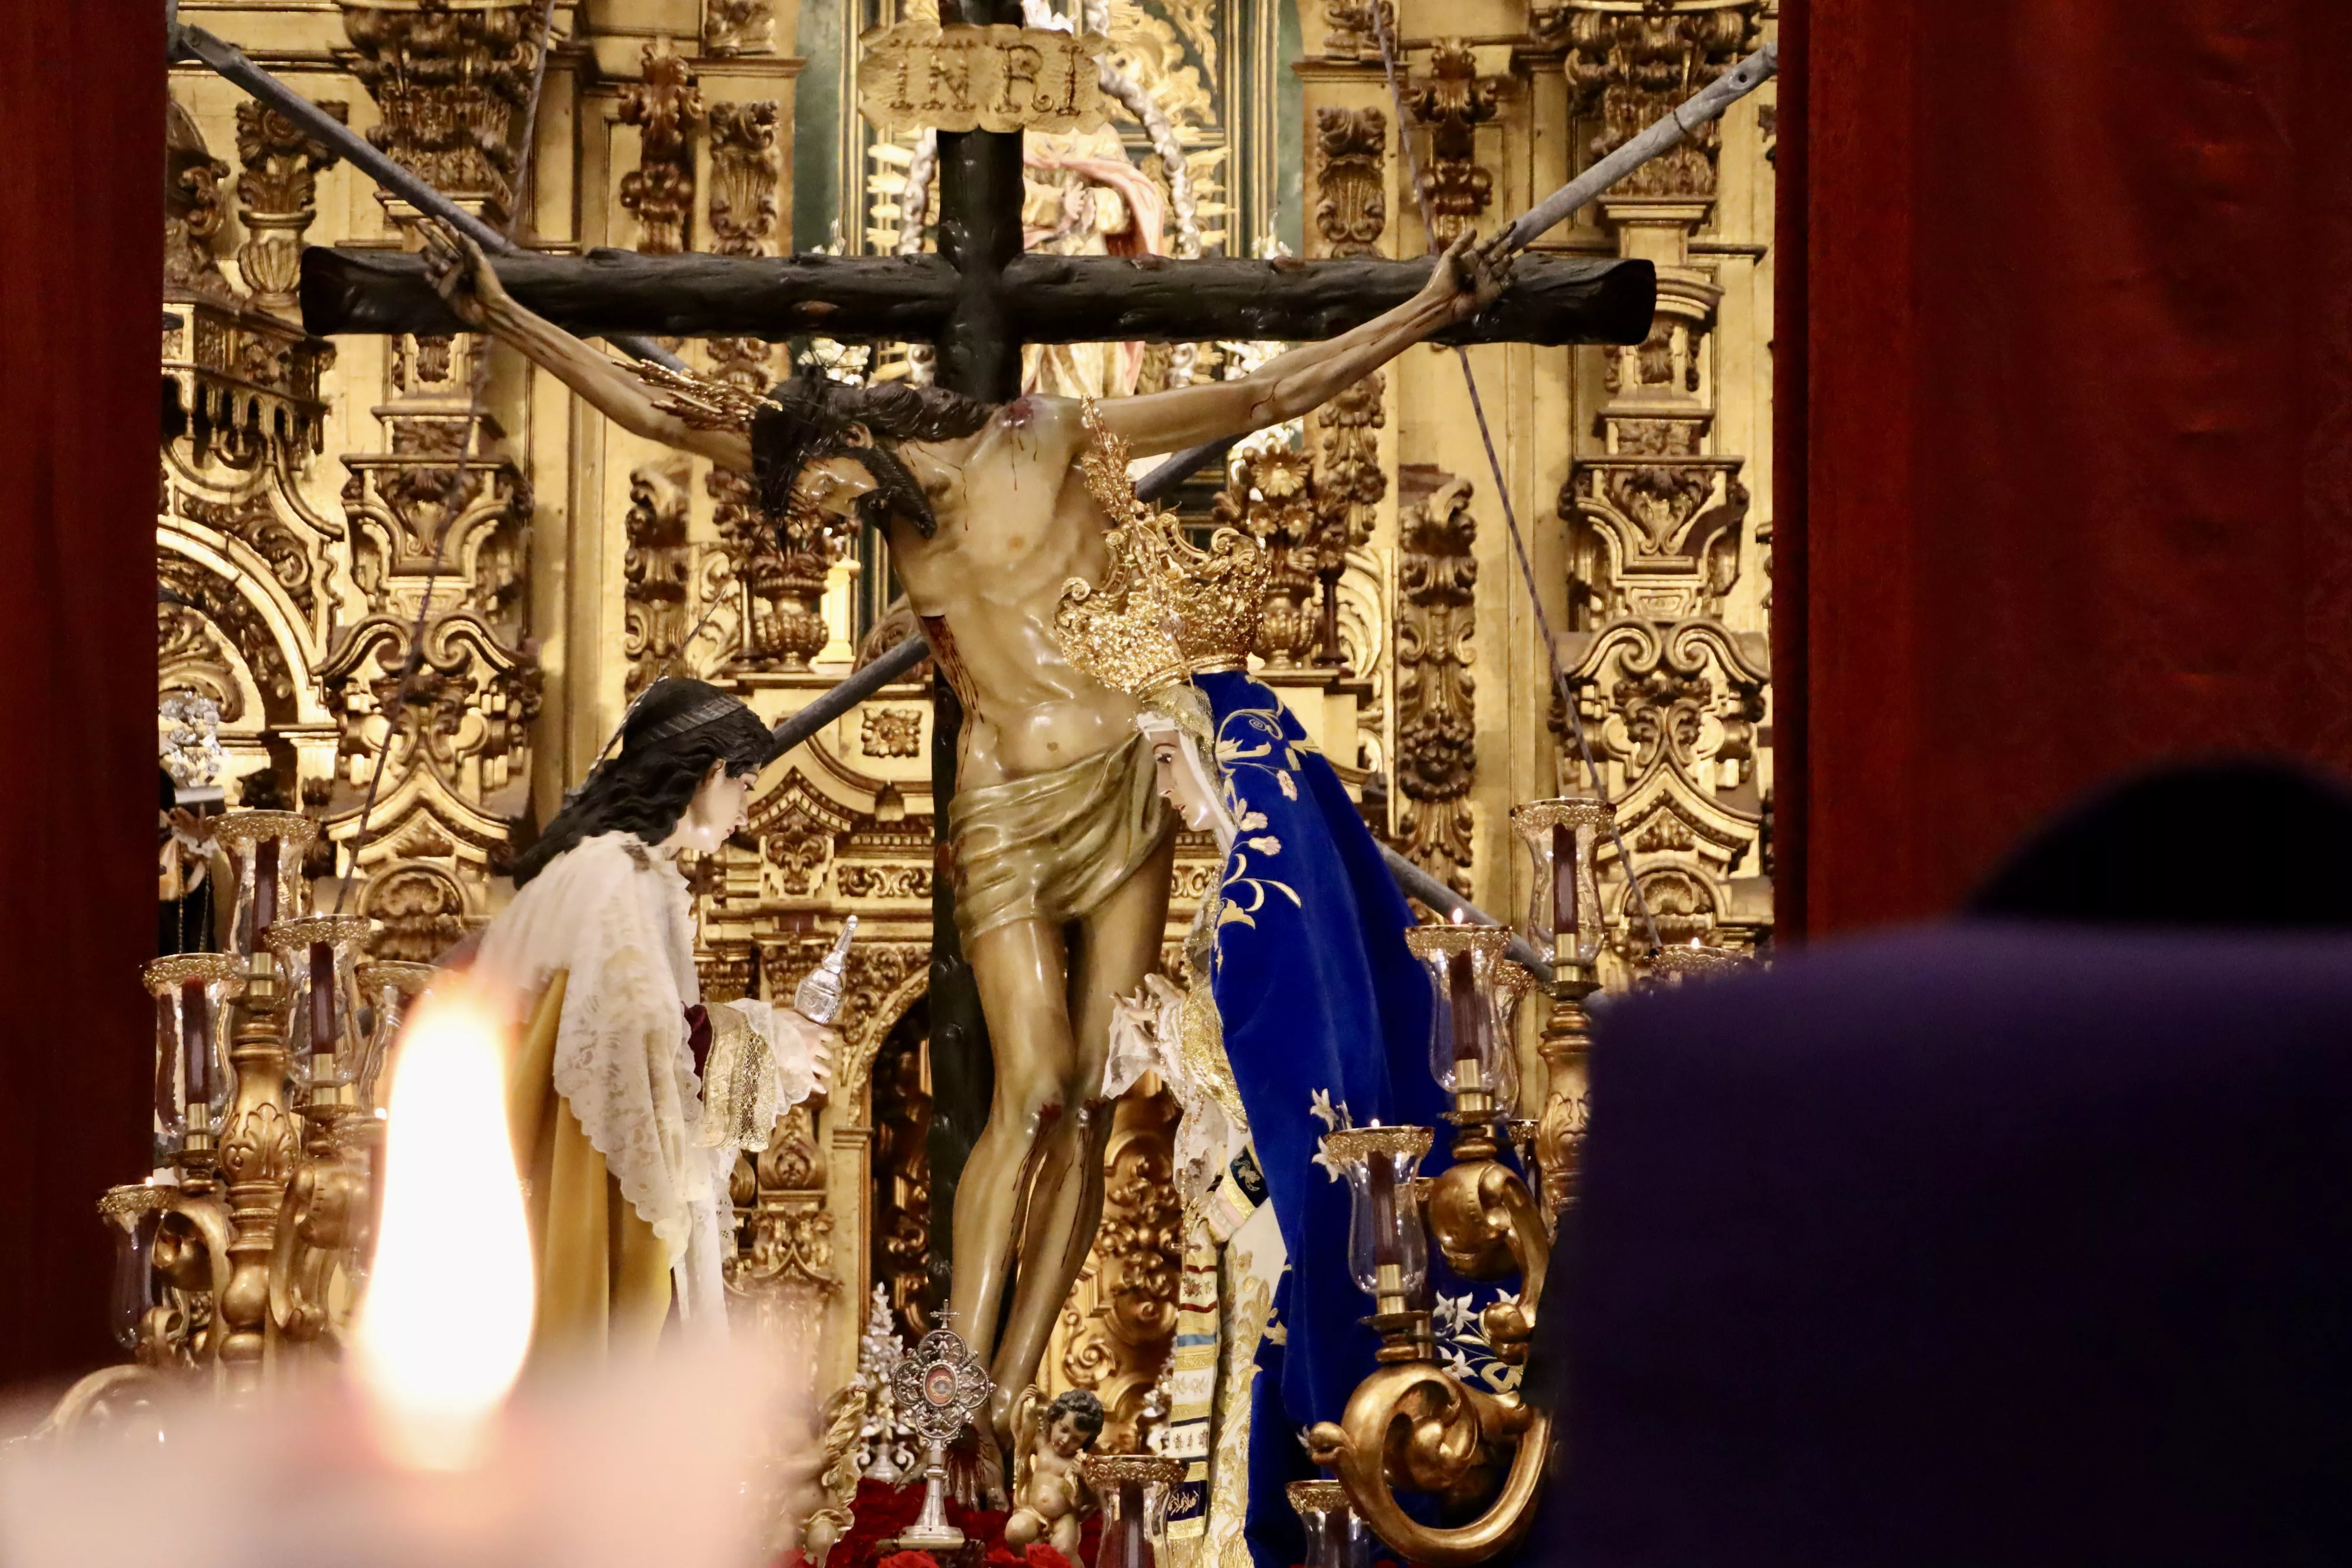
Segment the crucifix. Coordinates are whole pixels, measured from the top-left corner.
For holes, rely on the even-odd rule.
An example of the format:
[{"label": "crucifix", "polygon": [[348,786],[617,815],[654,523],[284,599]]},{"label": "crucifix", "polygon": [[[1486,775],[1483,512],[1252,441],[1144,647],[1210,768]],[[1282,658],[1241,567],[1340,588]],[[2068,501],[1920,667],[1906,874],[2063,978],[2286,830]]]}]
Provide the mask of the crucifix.
[{"label": "crucifix", "polygon": [[[1110,1008],[1158,961],[1172,843],[1129,700],[1071,669],[1050,636],[1051,611],[1067,577],[1099,578],[1102,517],[1076,472],[1096,424],[1145,453],[1206,449],[1240,433],[1304,414],[1415,342],[1634,342],[1648,331],[1655,284],[1647,262],[1528,258],[1504,285],[1501,246],[1433,259],[1302,262],[1024,256],[1021,132],[976,128],[940,131],[938,255],[899,258],[485,255],[446,231],[426,257],[307,251],[301,289],[306,325],[314,332],[487,331],[525,353],[627,428],[759,476],[767,504],[881,521],[943,678],[934,816],[957,874],[938,879],[932,1057],[942,1112],[990,1110],[954,1199],[954,1308],[1005,1390],[1026,1387],[1096,1228],[1108,1119],[1097,1102]],[[852,389],[795,381],[754,409],[714,407],[676,383],[646,382],[578,339],[638,334],[932,341],[938,347],[938,386]],[[1234,338],[1281,339],[1306,344],[1248,377],[1090,406],[1020,395],[1023,342]],[[1017,0],[946,0],[949,26],[1019,23]],[[994,1043],[993,1090],[984,1088],[986,1040]],[[956,1161],[935,1164],[943,1194]]]}]

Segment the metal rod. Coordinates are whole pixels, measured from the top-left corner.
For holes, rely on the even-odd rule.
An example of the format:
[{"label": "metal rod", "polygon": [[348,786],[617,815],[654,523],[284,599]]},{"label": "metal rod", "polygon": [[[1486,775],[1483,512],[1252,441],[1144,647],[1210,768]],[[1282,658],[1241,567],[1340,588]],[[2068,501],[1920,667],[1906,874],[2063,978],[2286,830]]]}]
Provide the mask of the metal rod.
[{"label": "metal rod", "polygon": [[[506,236],[431,186],[415,173],[387,155],[361,134],[250,60],[238,48],[201,27],[173,22],[169,39],[169,56],[202,63],[264,103],[383,187],[424,213],[449,223],[491,254],[506,254],[519,248]],[[651,339],[629,333],[608,339],[615,347],[635,357],[655,361],[676,372],[687,373],[686,363]]]},{"label": "metal rod", "polygon": [[774,756],[780,756],[810,738],[827,724],[919,664],[929,653],[929,643],[919,632],[898,644],[774,726]]},{"label": "metal rod", "polygon": [[1179,451],[1167,458],[1135,485],[1138,497],[1144,501],[1158,502],[1171,493],[1196,470],[1213,461],[1221,460],[1237,442],[1239,437],[1227,437]]},{"label": "metal rod", "polygon": [[1713,82],[1522,215],[1508,229],[1505,252],[1520,250],[1633,171],[1722,115],[1729,106],[1750,93],[1778,73],[1777,41],[1769,43],[1726,71]]},{"label": "metal rod", "polygon": [[[1390,845],[1375,840],[1385,863],[1402,890],[1439,912],[1473,925],[1501,926],[1504,922],[1476,907]],[[1553,969],[1522,936],[1514,931],[1506,954],[1532,972],[1545,984],[1552,984]]]}]

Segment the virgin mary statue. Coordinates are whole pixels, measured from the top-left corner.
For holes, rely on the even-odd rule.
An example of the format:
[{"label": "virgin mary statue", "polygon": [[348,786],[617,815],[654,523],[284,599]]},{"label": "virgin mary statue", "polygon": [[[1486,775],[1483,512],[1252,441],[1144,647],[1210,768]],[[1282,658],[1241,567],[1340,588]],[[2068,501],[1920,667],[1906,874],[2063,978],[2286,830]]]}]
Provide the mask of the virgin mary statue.
[{"label": "virgin mary statue", "polygon": [[624,722],[618,753],[600,763],[513,869],[519,894],[484,934],[473,974],[509,1007],[514,1026],[507,1100],[514,1148],[524,1176],[539,1289],[533,1361],[649,1350],[675,1312],[689,1331],[724,1331],[722,1265],[732,1226],[729,1182],[738,1151],[762,1150],[781,1110],[826,1085],[834,1035],[789,1009],[751,1000],[703,1005],[694,959],[691,904],[677,853],[713,851],[741,825],[750,787],[774,751],[769,729],[738,699],[700,681],[667,679],[652,685]]},{"label": "virgin mary statue", "polygon": [[[1087,485],[1116,524],[1100,587],[1072,579],[1059,605],[1055,632],[1072,662],[1143,701],[1137,723],[1152,749],[1163,795],[1191,827],[1213,834],[1224,856],[1186,946],[1190,991],[1161,985],[1125,1006],[1123,1023],[1157,1012],[1150,1046],[1133,1026],[1117,1031],[1105,1089],[1115,1094],[1148,1065],[1183,1107],[1175,1163],[1188,1238],[1167,1452],[1188,1460],[1188,1483],[1172,1500],[1167,1526],[1171,1562],[1195,1568],[1284,1568],[1307,1561],[1307,1542],[1285,1487],[1315,1475],[1297,1436],[1315,1422],[1339,1419],[1379,1349],[1349,1265],[1349,1191],[1321,1151],[1322,1134],[1348,1125],[1436,1123],[1447,1103],[1426,1068],[1433,996],[1402,934],[1414,919],[1341,780],[1274,692],[1245,671],[1268,581],[1264,550],[1233,531],[1222,531],[1204,552],[1185,540],[1174,516],[1144,508],[1128,482],[1124,445],[1103,431],[1088,405]],[[1202,1340],[1224,1342],[1222,1377]]]}]

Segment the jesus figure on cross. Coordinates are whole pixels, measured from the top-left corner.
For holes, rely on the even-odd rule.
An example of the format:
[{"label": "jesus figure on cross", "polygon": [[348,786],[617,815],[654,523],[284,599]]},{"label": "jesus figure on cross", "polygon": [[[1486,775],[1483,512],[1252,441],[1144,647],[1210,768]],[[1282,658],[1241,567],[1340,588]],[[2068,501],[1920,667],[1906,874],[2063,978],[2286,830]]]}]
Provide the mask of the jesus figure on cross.
[{"label": "jesus figure on cross", "polygon": [[[1174,823],[1156,795],[1152,754],[1136,729],[1139,703],[1074,668],[1051,630],[1066,582],[1102,579],[1107,521],[1079,469],[1089,439],[1080,402],[1030,395],[996,406],[934,386],[852,387],[798,378],[732,418],[658,386],[515,302],[473,241],[444,226],[428,234],[428,268],[449,307],[467,326],[511,345],[627,430],[753,475],[771,515],[804,507],[842,521],[882,523],[908,598],[965,712],[951,819],[958,924],[979,989],[995,1061],[994,1099],[954,1201],[953,1322],[982,1354],[996,1341],[998,1302],[1017,1258],[1019,1277],[993,1364],[1000,1441],[1012,1400],[1033,1381],[1056,1314],[1082,1267],[1099,1216],[1108,1117],[1100,1099],[1112,1008],[1157,965],[1169,898]],[[1467,321],[1500,295],[1509,266],[1496,242],[1475,246],[1465,235],[1408,301],[1337,337],[1294,349],[1244,377],[1100,403],[1099,422],[1139,456],[1171,452],[1300,417],[1430,335]]]}]

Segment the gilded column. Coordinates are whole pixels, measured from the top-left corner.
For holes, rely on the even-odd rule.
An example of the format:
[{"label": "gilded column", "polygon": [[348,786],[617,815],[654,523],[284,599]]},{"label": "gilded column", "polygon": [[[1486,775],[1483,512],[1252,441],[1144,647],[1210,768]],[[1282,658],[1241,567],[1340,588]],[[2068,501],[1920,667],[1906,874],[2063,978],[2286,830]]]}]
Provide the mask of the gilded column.
[{"label": "gilded column", "polygon": [[[352,908],[383,922],[378,956],[428,962],[491,912],[491,879],[528,805],[530,729],[542,692],[525,589],[527,529],[535,507],[530,486],[481,394],[489,375],[488,339],[404,334],[391,343],[380,407],[383,447],[345,456],[343,500],[364,613],[342,627],[319,671],[344,726],[339,773],[326,809],[327,833],[357,880]],[[345,0],[346,65],[373,98],[382,118],[370,139],[495,226],[508,224],[516,201],[524,121],[541,45],[533,0],[495,0],[457,11]],[[413,242],[414,211],[378,194],[394,225]]]},{"label": "gilded column", "polygon": [[[1645,165],[1597,203],[1601,230],[1618,254],[1653,260],[1660,279],[1656,317],[1643,343],[1598,350],[1600,404],[1559,492],[1557,510],[1570,536],[1569,626],[1561,641],[1586,727],[1664,941],[1679,943],[1697,935],[1748,947],[1769,931],[1771,901],[1760,854],[1766,829],[1765,732],[1769,658],[1761,584],[1769,558],[1749,530],[1751,459],[1726,442],[1726,405],[1735,405],[1742,431],[1761,438],[1760,387],[1724,368],[1770,334],[1753,304],[1752,279],[1765,247],[1727,229],[1722,206],[1726,138],[1739,135],[1742,162],[1762,166],[1751,110]],[[1760,42],[1755,0],[1627,9],[1569,0],[1539,19],[1549,39],[1563,47],[1571,99],[1597,158],[1651,123]],[[1563,790],[1583,787],[1555,703]],[[1621,946],[1642,939],[1621,924]]]}]

